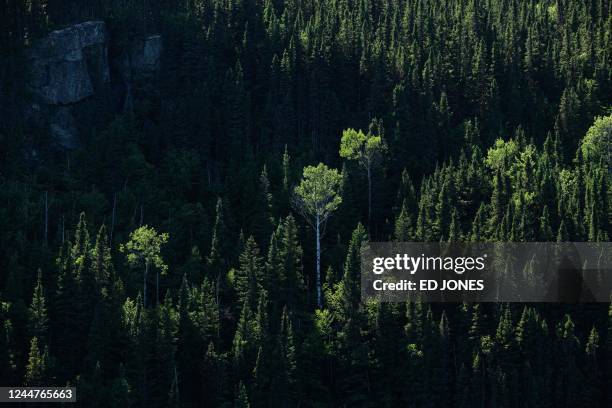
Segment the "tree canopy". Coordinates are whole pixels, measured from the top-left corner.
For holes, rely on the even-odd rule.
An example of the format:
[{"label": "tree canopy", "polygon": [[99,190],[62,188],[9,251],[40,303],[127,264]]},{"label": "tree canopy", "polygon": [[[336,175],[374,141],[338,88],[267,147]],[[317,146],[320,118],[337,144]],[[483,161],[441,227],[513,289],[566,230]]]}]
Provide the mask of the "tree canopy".
[{"label": "tree canopy", "polygon": [[[612,390],[612,309],[609,304],[443,304],[422,302],[384,303],[360,302],[360,249],[365,241],[465,242],[609,241],[612,231],[610,153],[612,113],[612,3],[608,0],[232,0],[13,0],[0,2],[0,374],[3,386],[77,386],[79,404],[139,407],[335,407],[519,407],[609,407]],[[49,33],[91,20],[105,22],[104,44],[81,50],[93,93],[74,103],[53,105],[39,99],[30,87],[33,77],[44,82],[53,71],[36,72],[31,52],[37,47],[59,47]],[[57,128],[75,133],[79,143],[67,149],[58,142]],[[59,73],[75,64],[70,53],[68,60],[52,61]],[[67,86],[81,83],[66,74]]]}]

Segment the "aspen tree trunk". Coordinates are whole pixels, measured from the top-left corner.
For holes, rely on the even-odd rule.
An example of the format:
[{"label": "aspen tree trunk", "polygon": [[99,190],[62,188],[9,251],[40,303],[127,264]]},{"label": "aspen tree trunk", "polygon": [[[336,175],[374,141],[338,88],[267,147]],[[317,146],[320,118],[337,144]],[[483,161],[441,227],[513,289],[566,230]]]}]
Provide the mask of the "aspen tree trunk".
[{"label": "aspen tree trunk", "polygon": [[109,240],[109,246],[113,247],[112,246],[112,243],[114,230],[116,213],[117,195],[117,193],[114,193],[113,201],[113,205],[111,222],[111,226]]},{"label": "aspen tree trunk", "polygon": [[45,212],[44,231],[44,243],[45,247],[47,246],[48,242],[48,221],[49,223],[48,214],[48,193],[49,192],[45,191]]},{"label": "aspen tree trunk", "polygon": [[[221,316],[220,295],[220,293],[221,271],[218,272],[217,280],[216,289],[215,287],[216,293],[216,300],[218,317],[220,320]],[[217,325],[217,335],[219,338],[220,334],[220,325]]]},{"label": "aspen tree trunk", "polygon": [[370,231],[371,227],[372,197],[372,183],[371,170],[371,166],[367,165],[368,191],[368,228]]},{"label": "aspen tree trunk", "polygon": [[322,308],[321,293],[321,281],[320,258],[321,251],[320,242],[320,224],[319,217],[317,214],[316,221],[316,275],[317,297],[317,304],[318,308]]},{"label": "aspen tree trunk", "polygon": [[144,307],[146,307],[147,299],[147,280],[148,276],[149,262],[147,261],[145,261],[145,267],[144,280],[143,299],[143,303]]}]

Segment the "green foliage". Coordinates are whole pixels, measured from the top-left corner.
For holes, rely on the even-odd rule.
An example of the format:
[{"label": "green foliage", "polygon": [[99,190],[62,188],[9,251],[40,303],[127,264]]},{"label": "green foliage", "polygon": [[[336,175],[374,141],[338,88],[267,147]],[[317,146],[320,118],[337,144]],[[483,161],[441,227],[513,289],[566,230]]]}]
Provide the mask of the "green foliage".
[{"label": "green foliage", "polygon": [[41,279],[42,273],[39,269],[37,277],[37,281],[32,298],[32,302],[29,310],[28,321],[29,331],[31,336],[42,340],[46,338],[48,334],[48,327],[49,321],[45,297]]},{"label": "green foliage", "polygon": [[370,221],[372,216],[372,174],[373,166],[376,165],[386,150],[386,145],[381,134],[385,131],[381,121],[374,119],[370,125],[370,129],[366,135],[361,130],[357,131],[351,128],[344,130],[342,135],[339,154],[341,158],[346,158],[350,160],[356,160],[359,164],[367,172],[368,186],[368,221]]},{"label": "green foliage", "polygon": [[143,226],[130,233],[128,242],[119,246],[120,251],[126,255],[127,262],[130,267],[144,267],[144,277],[143,300],[144,305],[147,306],[147,295],[148,273],[151,266],[157,268],[156,291],[156,303],[159,303],[159,273],[165,274],[168,268],[161,255],[161,247],[169,240],[169,235],[165,233],[158,234],[154,228],[147,226]]},{"label": "green foliage", "polygon": [[401,242],[405,242],[410,241],[414,239],[413,221],[411,216],[407,205],[404,200],[400,212],[396,220],[395,224],[394,237],[397,241]]},{"label": "green foliage", "polygon": [[242,382],[240,382],[238,386],[238,390],[234,405],[235,408],[248,408],[250,407],[248,395],[246,389],[246,388]]},{"label": "green foliage", "polygon": [[300,183],[295,189],[295,204],[297,208],[315,230],[316,236],[316,276],[317,306],[322,307],[321,263],[321,246],[320,242],[322,233],[326,223],[331,214],[338,209],[342,201],[340,193],[340,188],[342,180],[342,176],[336,169],[330,169],[322,163],[317,166],[308,166],[303,169],[303,177]]},{"label": "green foliage", "polygon": [[358,161],[360,165],[368,170],[384,152],[386,147],[382,138],[380,135],[374,135],[369,132],[365,134],[360,130],[350,128],[343,131],[339,151],[340,157]]},{"label": "green foliage", "polygon": [[26,367],[26,372],[24,380],[27,385],[34,386],[40,386],[47,381],[47,374],[49,369],[48,354],[47,349],[41,350],[39,346],[37,337],[33,337],[30,343],[30,351],[28,357],[28,363]]},{"label": "green foliage", "polygon": [[316,166],[308,166],[303,169],[303,177],[300,183],[295,189],[296,205],[303,212],[306,217],[309,217],[312,224],[320,224],[326,221],[331,214],[338,209],[342,201],[341,195],[339,193],[342,177],[337,170],[328,168],[325,164],[321,163]]},{"label": "green foliage", "polygon": [[259,249],[253,237],[249,237],[239,258],[239,267],[234,274],[234,282],[239,304],[243,304],[246,301],[250,308],[254,308],[256,304],[259,294],[264,285],[263,278],[264,274],[263,261],[259,254]]},{"label": "green foliage", "polygon": [[505,141],[501,139],[497,139],[494,146],[488,150],[487,154],[486,163],[488,167],[495,171],[503,171],[506,175],[510,176],[515,174],[513,170],[519,153],[519,147],[514,140]]},{"label": "green foliage", "polygon": [[166,232],[159,234],[154,228],[147,226],[143,226],[130,233],[128,242],[120,246],[120,251],[125,254],[128,264],[132,267],[141,267],[146,265],[153,266],[159,269],[162,273],[166,273],[168,268],[161,255],[161,249],[162,245],[168,242],[169,236]]},{"label": "green foliage", "polygon": [[596,118],[593,124],[588,130],[585,136],[582,140],[580,148],[584,162],[596,166],[602,163],[606,164],[610,167],[610,145],[612,142],[612,115]]}]

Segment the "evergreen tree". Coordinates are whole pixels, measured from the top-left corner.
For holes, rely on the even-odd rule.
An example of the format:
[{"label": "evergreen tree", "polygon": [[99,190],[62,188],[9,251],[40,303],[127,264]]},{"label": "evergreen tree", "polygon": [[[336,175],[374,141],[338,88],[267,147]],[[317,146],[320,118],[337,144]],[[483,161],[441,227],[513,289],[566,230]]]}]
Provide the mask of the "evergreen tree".
[{"label": "evergreen tree", "polygon": [[544,206],[543,212],[540,218],[539,235],[538,239],[542,242],[547,242],[551,241],[553,236],[549,217],[548,206]]},{"label": "evergreen tree", "polygon": [[246,301],[250,308],[255,308],[260,291],[263,287],[264,272],[263,265],[263,261],[259,254],[259,249],[254,239],[251,235],[247,241],[243,250],[239,258],[240,266],[235,272],[235,285],[238,299],[241,304]]},{"label": "evergreen tree", "polygon": [[290,307],[291,310],[301,310],[304,306],[304,300],[305,287],[302,262],[303,251],[299,242],[297,222],[290,214],[284,221],[279,240],[279,255],[283,263],[282,267],[279,271],[281,274],[279,281],[282,289],[281,301]]},{"label": "evergreen tree", "polygon": [[234,408],[249,408],[250,406],[249,400],[246,388],[242,382],[240,382],[238,386],[238,392],[234,401]]},{"label": "evergreen tree", "polygon": [[15,347],[13,335],[13,329],[12,324],[8,317],[9,309],[9,303],[0,301],[0,373],[5,380],[11,382],[16,381],[14,377],[16,368],[15,361]]},{"label": "evergreen tree", "polygon": [[412,218],[409,212],[408,206],[405,200],[402,205],[401,210],[395,222],[394,239],[400,242],[405,242],[410,241],[414,239],[413,227],[413,223]]},{"label": "evergreen tree", "polygon": [[27,384],[31,386],[39,386],[47,381],[47,373],[49,368],[48,355],[47,349],[41,350],[39,346],[37,337],[33,337],[30,343],[30,348],[24,381]]},{"label": "evergreen tree", "polygon": [[221,305],[221,294],[224,293],[225,283],[225,278],[227,263],[227,235],[225,221],[225,214],[223,202],[219,197],[216,206],[216,216],[214,225],[210,252],[206,262],[211,278],[215,280],[216,284],[216,290],[217,304]]},{"label": "evergreen tree", "polygon": [[110,248],[107,243],[108,239],[106,231],[106,227],[102,225],[99,230],[94,247],[92,249],[92,268],[95,279],[98,284],[103,287],[107,286],[111,283],[114,273]]},{"label": "evergreen tree", "polygon": [[234,336],[232,344],[232,363],[236,377],[242,381],[249,379],[256,356],[255,344],[255,330],[253,320],[253,313],[245,299]]},{"label": "evergreen tree", "polygon": [[601,399],[600,393],[601,391],[601,379],[599,369],[598,357],[599,341],[599,336],[597,330],[593,327],[588,338],[585,349],[586,358],[585,373],[585,380],[583,392],[583,404],[586,406],[595,406]]},{"label": "evergreen tree", "polygon": [[46,302],[42,282],[42,273],[39,268],[37,276],[37,281],[32,298],[32,302],[29,311],[28,323],[30,335],[37,338],[44,344],[48,334],[48,328],[49,320],[47,312]]}]

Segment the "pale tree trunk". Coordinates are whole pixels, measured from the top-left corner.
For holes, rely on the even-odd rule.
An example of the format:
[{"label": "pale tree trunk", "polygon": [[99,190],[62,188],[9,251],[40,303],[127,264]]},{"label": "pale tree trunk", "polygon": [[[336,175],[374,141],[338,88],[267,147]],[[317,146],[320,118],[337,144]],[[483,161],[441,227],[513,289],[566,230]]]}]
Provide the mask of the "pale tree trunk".
[{"label": "pale tree trunk", "polygon": [[143,299],[143,303],[144,307],[146,307],[147,299],[147,282],[149,266],[149,262],[147,261],[145,261],[145,267],[144,280]]},{"label": "pale tree trunk", "polygon": [[[220,292],[221,272],[220,270],[218,273],[217,280],[216,289],[215,287],[216,293],[216,299],[218,316],[219,322],[221,318]],[[220,334],[220,324],[218,324],[217,327],[217,335],[219,338]]]},{"label": "pale tree trunk", "polygon": [[320,227],[319,216],[317,216],[316,221],[316,274],[317,304],[318,308],[322,308],[321,291],[321,274],[320,257],[321,253],[320,238]]},{"label": "pale tree trunk", "polygon": [[48,243],[48,226],[49,222],[48,213],[48,193],[49,192],[45,191],[45,210],[44,231],[44,246],[46,247]]},{"label": "pale tree trunk", "polygon": [[368,191],[368,229],[371,229],[371,223],[372,201],[372,183],[371,166],[367,165]]},{"label": "pale tree trunk", "polygon": [[216,293],[216,297],[217,307],[219,307],[220,301],[220,285],[221,277],[221,273],[219,270],[217,278]]},{"label": "pale tree trunk", "polygon": [[114,193],[113,202],[112,215],[111,222],[111,226],[109,240],[109,246],[113,247],[112,246],[112,243],[114,230],[116,213],[117,195],[117,193]]}]

